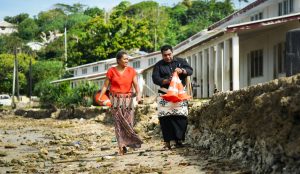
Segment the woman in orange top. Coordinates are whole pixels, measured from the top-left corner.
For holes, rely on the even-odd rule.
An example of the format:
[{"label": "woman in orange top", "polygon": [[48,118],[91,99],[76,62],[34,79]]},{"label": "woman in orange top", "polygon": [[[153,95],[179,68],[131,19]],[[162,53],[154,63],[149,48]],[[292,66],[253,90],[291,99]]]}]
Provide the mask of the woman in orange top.
[{"label": "woman in orange top", "polygon": [[[140,100],[140,95],[137,81],[137,77],[136,72],[132,67],[128,67],[128,56],[126,52],[121,51],[116,54],[117,66],[109,68],[107,72],[105,81],[100,94],[99,99],[104,95],[106,91],[108,86],[110,85],[110,98],[112,105],[111,112],[114,117],[115,123],[115,129],[116,137],[118,142],[119,150],[119,154],[122,155],[127,152],[126,146],[134,148],[138,148],[141,147],[142,141],[134,131],[133,128],[134,116],[133,97],[135,96],[138,103]],[[132,85],[135,89],[135,94],[132,91]]]}]

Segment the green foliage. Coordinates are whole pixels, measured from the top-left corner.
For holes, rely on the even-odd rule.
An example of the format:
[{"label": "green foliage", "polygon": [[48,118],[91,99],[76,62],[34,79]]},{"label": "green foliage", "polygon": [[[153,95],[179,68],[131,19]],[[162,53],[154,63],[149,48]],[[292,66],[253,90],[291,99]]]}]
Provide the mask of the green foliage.
[{"label": "green foliage", "polygon": [[8,16],[6,16],[4,17],[4,21],[6,21],[13,24],[19,24],[26,19],[29,18],[29,14],[25,13],[19,13],[21,14],[12,17]]},{"label": "green foliage", "polygon": [[114,57],[117,52],[121,49],[129,50],[133,48],[147,47],[151,47],[151,43],[149,41],[149,30],[147,30],[148,22],[144,20],[135,20],[131,18],[125,17],[120,17],[110,21],[106,22],[100,17],[96,17],[88,22],[84,27],[84,31],[78,37],[78,43],[71,42],[72,47],[70,49],[70,57],[68,60],[68,65],[72,64],[73,66],[79,60],[84,58],[86,63],[88,63]]},{"label": "green foliage", "polygon": [[14,51],[18,48],[22,48],[22,44],[23,40],[16,35],[12,34],[10,35],[1,35],[0,38],[0,51],[1,49],[0,53],[14,53]]},{"label": "green foliage", "polygon": [[185,25],[189,22],[187,20],[187,16],[186,12],[188,9],[188,7],[182,4],[179,4],[175,6],[173,8],[169,8],[168,11],[168,12],[173,20],[177,21],[180,25]]},{"label": "green foliage", "polygon": [[58,4],[55,4],[56,9],[62,10],[65,14],[81,13],[83,13],[84,9],[87,6],[80,3],[76,3],[72,5],[65,4],[61,3],[56,3]]},{"label": "green foliage", "polygon": [[53,80],[57,79],[64,73],[63,64],[61,61],[39,61],[34,64],[33,64],[32,68],[33,84],[34,94],[39,96],[47,85],[45,87],[45,84],[49,83]]},{"label": "green foliage", "polygon": [[144,1],[139,3],[138,3],[131,6],[124,12],[124,15],[128,16],[136,20],[138,20],[142,19],[148,22],[147,30],[149,30],[149,34],[150,34],[147,39],[151,45],[150,47],[146,47],[144,46],[139,49],[149,52],[151,52],[158,49],[158,45],[161,45],[166,42],[166,41],[169,36],[165,34],[171,29],[169,28],[170,22],[170,18],[165,7],[160,7],[158,3],[153,1]]},{"label": "green foliage", "polygon": [[[130,6],[129,5],[126,9],[122,9],[124,10],[124,15],[129,16],[134,16],[138,15],[138,16],[142,17],[146,16],[151,15],[155,9],[159,8],[159,4],[157,2],[151,1],[142,1],[142,2],[134,4]],[[150,14],[148,13],[146,12],[150,12]]]},{"label": "green foliage", "polygon": [[129,1],[122,1],[122,2],[113,8],[113,10],[110,16],[110,17],[112,20],[122,16],[125,11],[131,4]]},{"label": "green foliage", "polygon": [[[10,54],[0,54],[0,63],[1,67],[0,72],[0,93],[2,92],[7,93],[12,93],[13,79],[14,59],[14,55]],[[19,85],[21,94],[22,93],[24,93],[27,88],[27,83],[26,74],[28,74],[30,58],[34,62],[33,58],[29,56],[26,54],[19,54],[17,55],[18,65]]]},{"label": "green foliage", "polygon": [[42,88],[40,95],[40,98],[43,105],[47,105],[51,104],[57,106],[55,107],[64,108],[72,106],[91,106],[91,102],[95,93],[98,89],[98,88],[95,84],[91,83],[84,83],[80,84],[77,88],[71,89],[70,84],[67,82],[63,82],[65,83],[55,84],[46,83],[42,85],[46,85]]},{"label": "green foliage", "polygon": [[182,2],[182,6],[183,5],[189,8],[192,6],[192,1],[190,0],[183,0]]},{"label": "green foliage", "polygon": [[51,60],[60,61],[64,60],[64,38],[62,37],[59,38],[50,43],[45,47],[41,49],[38,53],[39,57],[39,60]]},{"label": "green foliage", "polygon": [[67,96],[71,93],[71,89],[69,83],[51,84],[50,81],[46,80],[37,85],[37,88],[39,88],[39,95],[42,105],[46,106],[49,105],[58,105],[59,101],[62,96]]},{"label": "green foliage", "polygon": [[28,18],[24,20],[18,25],[18,33],[19,37],[25,40],[29,41],[34,39],[37,35],[39,31],[39,27],[38,26],[34,20],[30,18]]},{"label": "green foliage", "polygon": [[44,32],[59,30],[60,32],[64,31],[64,27],[66,22],[66,14],[60,9],[52,9],[52,10],[41,12],[38,14],[38,18],[37,20],[40,27],[40,30]]},{"label": "green foliage", "polygon": [[70,29],[74,26],[78,25],[82,25],[84,24],[91,19],[91,17],[87,15],[80,13],[76,13],[74,14],[70,14],[67,18],[66,25],[68,29]]},{"label": "green foliage", "polygon": [[98,16],[104,18],[105,11],[101,9],[97,8],[99,7],[94,7],[92,8],[87,8],[84,12],[84,14],[89,16],[92,17],[96,17]]}]

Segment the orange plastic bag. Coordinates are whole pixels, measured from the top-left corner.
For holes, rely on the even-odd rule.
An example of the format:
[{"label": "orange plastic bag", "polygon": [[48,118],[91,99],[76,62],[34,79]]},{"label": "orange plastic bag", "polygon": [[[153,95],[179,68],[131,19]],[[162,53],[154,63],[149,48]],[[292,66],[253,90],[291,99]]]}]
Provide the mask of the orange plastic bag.
[{"label": "orange plastic bag", "polygon": [[191,98],[191,96],[187,95],[181,82],[177,73],[178,72],[174,72],[168,89],[167,94],[162,95],[161,97],[167,101],[177,103],[175,102],[180,102],[184,100],[187,100]]},{"label": "orange plastic bag", "polygon": [[94,100],[95,98],[95,102],[100,106],[107,106],[111,107],[112,105],[110,100],[108,96],[108,94],[105,94],[99,99],[101,91],[100,89],[96,94]]}]

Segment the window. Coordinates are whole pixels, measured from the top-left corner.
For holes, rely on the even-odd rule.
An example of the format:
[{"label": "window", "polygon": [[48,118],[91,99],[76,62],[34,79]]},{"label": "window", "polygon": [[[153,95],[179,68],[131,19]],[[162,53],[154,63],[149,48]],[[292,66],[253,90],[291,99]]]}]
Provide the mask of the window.
[{"label": "window", "polygon": [[258,16],[259,14],[259,19],[263,19],[263,13],[259,13]]},{"label": "window", "polygon": [[294,0],[283,0],[283,1],[278,3],[278,14],[279,16],[288,14],[292,12],[293,12],[294,8]]},{"label": "window", "polygon": [[74,88],[78,85],[77,84],[75,81],[71,83],[71,87]]},{"label": "window", "polygon": [[294,11],[294,5],[293,0],[289,0],[289,11],[292,12]]},{"label": "window", "polygon": [[155,64],[156,62],[156,58],[151,58],[149,59],[148,60],[148,64],[149,66]]},{"label": "window", "polygon": [[254,21],[263,19],[263,13],[261,12],[256,14],[252,16],[251,17],[251,21]]},{"label": "window", "polygon": [[82,70],[82,74],[87,74],[87,68],[83,68]]},{"label": "window", "polygon": [[191,56],[189,56],[187,57],[187,61],[191,66]]},{"label": "window", "polygon": [[251,78],[258,77],[263,75],[263,51],[262,49],[260,50],[251,51],[250,55],[250,59],[251,63],[250,62],[251,70]]},{"label": "window", "polygon": [[105,64],[104,70],[105,69],[106,71],[109,67],[109,64]]},{"label": "window", "polygon": [[281,1],[278,5],[278,14],[280,17],[283,13],[282,12],[282,3]]},{"label": "window", "polygon": [[136,61],[134,62],[133,63],[133,68],[140,68],[140,61]]},{"label": "window", "polygon": [[74,70],[74,76],[77,76],[77,70]]},{"label": "window", "polygon": [[94,66],[93,68],[93,72],[98,72],[98,66]]}]

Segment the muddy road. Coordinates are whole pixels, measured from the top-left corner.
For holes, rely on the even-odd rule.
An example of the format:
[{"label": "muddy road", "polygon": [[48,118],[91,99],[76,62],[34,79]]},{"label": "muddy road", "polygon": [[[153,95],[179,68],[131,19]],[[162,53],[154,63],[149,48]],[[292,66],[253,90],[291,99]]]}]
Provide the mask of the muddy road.
[{"label": "muddy road", "polygon": [[193,148],[188,146],[176,149],[175,146],[172,150],[166,151],[162,151],[162,142],[159,134],[148,134],[141,129],[139,133],[144,142],[141,149],[129,149],[129,152],[123,156],[117,155],[117,143],[114,134],[114,129],[113,125],[102,122],[100,118],[84,119],[69,119],[61,120],[49,118],[43,119],[36,119],[8,114],[1,114],[0,119],[0,173],[102,173],[178,173],[182,174],[205,173],[250,173],[249,170],[241,167],[235,162],[226,159],[210,156],[206,150]]}]

